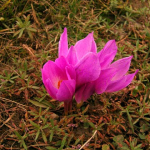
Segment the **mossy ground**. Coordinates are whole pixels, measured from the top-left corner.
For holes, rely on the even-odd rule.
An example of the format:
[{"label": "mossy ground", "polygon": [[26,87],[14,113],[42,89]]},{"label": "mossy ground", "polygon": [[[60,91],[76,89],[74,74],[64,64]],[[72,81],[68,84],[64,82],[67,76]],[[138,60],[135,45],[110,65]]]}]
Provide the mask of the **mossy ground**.
[{"label": "mossy ground", "polygon": [[[150,150],[150,57],[150,3],[146,0],[90,0],[41,0],[1,0],[0,3],[0,149],[9,150],[9,149],[50,150],[60,150],[64,149],[73,150],[82,148],[85,150],[92,150],[96,149],[109,150]],[[83,38],[89,33],[94,31],[94,36],[99,52],[108,40],[115,39],[118,47],[118,51],[115,60],[128,56],[133,55],[131,64],[130,73],[134,72],[136,69],[140,69],[138,73],[131,84],[126,88],[118,92],[110,94],[106,93],[99,95],[94,95],[78,110],[74,101],[72,113],[67,116],[64,115],[63,103],[60,103],[50,98],[45,89],[42,82],[40,69],[47,60],[56,60],[58,52],[58,44],[60,35],[63,31],[65,26],[68,30],[68,40],[70,46],[74,44],[79,40]]]}]

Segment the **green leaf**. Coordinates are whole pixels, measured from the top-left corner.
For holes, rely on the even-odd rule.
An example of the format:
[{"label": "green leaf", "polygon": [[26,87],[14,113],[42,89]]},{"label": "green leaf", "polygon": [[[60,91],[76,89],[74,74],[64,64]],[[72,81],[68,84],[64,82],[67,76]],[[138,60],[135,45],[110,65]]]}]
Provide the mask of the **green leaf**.
[{"label": "green leaf", "polygon": [[12,79],[12,80],[20,77],[16,76],[14,76],[10,78]]},{"label": "green leaf", "polygon": [[146,139],[145,134],[141,134],[139,133],[140,140],[141,138],[142,140]]},{"label": "green leaf", "polygon": [[31,115],[36,116],[37,116],[39,115],[31,111],[28,111]]},{"label": "green leaf", "polygon": [[51,130],[50,133],[49,141],[51,142],[53,138],[54,132],[54,130]]},{"label": "green leaf", "polygon": [[49,107],[39,102],[35,101],[29,99],[30,102],[36,106],[44,108],[45,108]]},{"label": "green leaf", "polygon": [[24,25],[24,27],[27,29],[30,25],[30,21],[26,22],[25,20]]},{"label": "green leaf", "polygon": [[21,139],[22,141],[22,136],[16,131],[14,131],[14,132],[20,141]]},{"label": "green leaf", "polygon": [[17,21],[17,25],[21,28],[23,27],[23,23],[21,19],[18,17],[16,17]]},{"label": "green leaf", "polygon": [[25,150],[27,150],[27,147],[23,139],[22,144]]},{"label": "green leaf", "polygon": [[45,100],[43,100],[42,103],[43,104],[47,106],[47,107],[56,108],[56,107],[49,102]]},{"label": "green leaf", "polygon": [[32,33],[28,30],[27,31],[27,32],[30,38],[33,39]]},{"label": "green leaf", "polygon": [[68,137],[68,141],[67,144],[70,145],[70,143],[72,140],[74,136],[74,134],[72,134]]},{"label": "green leaf", "polygon": [[138,144],[135,148],[135,150],[144,150],[142,149],[141,148],[142,144]]},{"label": "green leaf", "polygon": [[20,33],[21,29],[19,29],[19,30],[15,32],[13,36],[14,36],[14,37]]},{"label": "green leaf", "polygon": [[30,18],[30,15],[29,15],[25,18],[25,22],[28,22]]},{"label": "green leaf", "polygon": [[30,85],[29,88],[38,89],[41,87],[35,86]]},{"label": "green leaf", "polygon": [[105,144],[102,145],[102,150],[110,150],[110,149],[109,145]]},{"label": "green leaf", "polygon": [[42,137],[45,143],[47,144],[47,139],[45,134],[43,130],[42,133]]},{"label": "green leaf", "polygon": [[36,134],[35,141],[38,139],[40,133],[40,129],[39,129]]},{"label": "green leaf", "polygon": [[37,32],[37,30],[33,28],[29,27],[26,29],[33,32]]},{"label": "green leaf", "polygon": [[45,129],[49,127],[50,125],[51,124],[46,124],[46,125],[41,128],[44,129]]},{"label": "green leaf", "polygon": [[22,38],[21,37],[25,28],[21,28],[23,29],[20,29],[20,32],[18,38]]},{"label": "green leaf", "polygon": [[50,146],[47,146],[46,149],[51,150],[59,150],[55,148]]},{"label": "green leaf", "polygon": [[117,144],[119,141],[119,143],[124,141],[124,139],[123,135],[117,135],[119,136],[114,136],[113,139]]},{"label": "green leaf", "polygon": [[132,131],[134,134],[134,129],[131,116],[130,117],[129,110],[128,109],[130,108],[126,108],[126,112],[128,117],[129,123]]},{"label": "green leaf", "polygon": [[102,130],[102,126],[106,124],[105,123],[101,123],[97,128],[97,130]]},{"label": "green leaf", "polygon": [[52,127],[54,127],[54,121],[55,120],[51,119],[50,120]]},{"label": "green leaf", "polygon": [[63,139],[61,143],[61,147],[59,148],[62,149],[63,148],[66,142],[66,140],[68,136],[67,134]]},{"label": "green leaf", "polygon": [[124,146],[120,148],[122,149],[120,150],[130,150],[128,147]]},{"label": "green leaf", "polygon": [[95,126],[92,122],[88,121],[89,125],[93,128],[95,129]]},{"label": "green leaf", "polygon": [[[119,147],[117,148],[122,148],[120,150],[124,150],[127,149],[125,150],[128,150],[128,145],[122,141],[124,141],[124,139],[123,135],[117,135],[119,136],[114,136],[113,139],[118,146]],[[126,149],[123,149],[122,149],[124,146],[125,148]]]},{"label": "green leaf", "polygon": [[74,144],[75,146],[80,142],[80,138],[77,138],[77,139]]},{"label": "green leaf", "polygon": [[40,129],[40,125],[39,125],[34,122],[30,120],[29,120],[32,125],[38,129]]}]

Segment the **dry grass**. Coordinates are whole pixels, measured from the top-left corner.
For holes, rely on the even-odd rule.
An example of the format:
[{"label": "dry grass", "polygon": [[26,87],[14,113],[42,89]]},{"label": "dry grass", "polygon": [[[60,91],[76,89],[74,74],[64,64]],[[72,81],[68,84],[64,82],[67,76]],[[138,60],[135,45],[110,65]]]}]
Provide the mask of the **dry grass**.
[{"label": "dry grass", "polygon": [[[136,0],[135,2],[128,0],[124,1],[110,0],[83,0],[56,1],[50,0],[27,0],[2,0],[0,3],[0,98],[0,149],[9,150],[9,149],[54,150],[60,150],[64,149],[73,150],[77,149],[92,150],[100,149],[105,150],[146,150],[150,149],[150,62],[150,22],[150,3],[145,0]],[[62,32],[64,27],[68,28],[69,45],[75,44],[77,40],[84,38],[89,32],[94,31],[94,35],[99,51],[103,47],[108,40],[113,39],[117,41],[118,48],[117,59],[131,55],[133,55],[130,72],[134,72],[138,68],[139,72],[133,82],[126,88],[119,92],[110,94],[93,95],[78,111],[75,105],[70,115],[66,116],[63,113],[63,104],[56,101],[50,98],[45,89],[42,82],[40,69],[47,60],[54,60],[57,58],[59,37]]]}]

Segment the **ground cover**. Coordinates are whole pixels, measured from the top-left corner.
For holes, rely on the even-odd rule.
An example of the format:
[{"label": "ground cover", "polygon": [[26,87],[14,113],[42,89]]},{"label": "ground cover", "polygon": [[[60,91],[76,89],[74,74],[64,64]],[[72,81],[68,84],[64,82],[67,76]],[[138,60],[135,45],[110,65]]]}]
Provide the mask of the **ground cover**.
[{"label": "ground cover", "polygon": [[[2,0],[0,3],[0,149],[8,150],[11,149],[51,150],[64,149],[73,150],[77,149],[92,150],[96,150],[100,149],[105,150],[146,150],[150,149],[150,59],[150,4],[147,0],[119,0],[121,1],[113,0],[68,0],[61,1],[57,0]],[[41,78],[41,67],[49,60],[56,60],[58,52],[58,44],[60,36],[66,26],[68,30],[69,46],[73,45],[79,40],[83,38],[89,33],[94,31],[94,36],[99,52],[108,40],[115,39],[118,47],[118,51],[115,60],[132,55],[133,57],[129,73],[133,73],[136,69],[140,70],[130,85],[121,91],[113,93],[106,93],[99,95],[94,94],[83,105],[80,109],[76,109],[76,104],[74,101],[73,110],[69,115],[65,116],[63,104],[51,98],[46,91]]]}]

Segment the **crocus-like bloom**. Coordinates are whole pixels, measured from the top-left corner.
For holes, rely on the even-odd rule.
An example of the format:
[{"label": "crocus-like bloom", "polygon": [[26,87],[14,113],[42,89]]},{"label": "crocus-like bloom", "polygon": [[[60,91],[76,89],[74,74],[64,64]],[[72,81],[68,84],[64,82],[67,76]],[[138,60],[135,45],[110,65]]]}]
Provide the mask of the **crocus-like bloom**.
[{"label": "crocus-like bloom", "polygon": [[[129,69],[132,57],[132,56],[124,58],[112,63],[117,52],[117,47],[114,39],[107,42],[103,49],[99,52],[97,54],[97,49],[96,44],[93,37],[93,32],[89,34],[83,39],[77,42],[75,45],[68,48],[67,31],[65,27],[64,31],[61,36],[59,43],[59,57],[64,56],[69,64],[70,64],[75,67],[75,70],[77,74],[76,87],[75,94],[75,98],[78,104],[79,102],[85,101],[94,93],[100,94],[104,92],[115,92],[120,90],[124,88],[130,84],[138,70],[135,71],[135,73],[126,75],[126,74]],[[92,55],[96,58],[95,62],[94,59],[89,59],[88,63],[85,69],[83,63],[87,64],[84,60],[88,55]],[[79,63],[83,67],[84,79],[82,76],[81,77],[79,72],[81,69],[76,70]],[[90,79],[93,73],[94,75],[96,71],[98,72],[96,76],[91,81]],[[98,63],[97,61],[97,57],[99,61]],[[93,66],[94,67],[96,68],[95,70],[94,70]],[[97,69],[98,66],[99,66],[99,69]],[[80,80],[78,79],[81,78]]]},{"label": "crocus-like bloom", "polygon": [[113,60],[117,52],[117,47],[115,41],[116,40],[112,40],[108,41],[102,50],[98,53],[101,69],[101,73],[99,77],[95,82],[95,92],[98,94],[100,94],[104,92],[115,92],[120,90],[124,88],[130,84],[138,70],[135,71],[135,73],[126,75],[126,74],[130,67],[131,60],[133,56],[126,57],[118,60],[112,63]]},{"label": "crocus-like bloom", "polygon": [[[68,51],[67,33],[67,29],[65,28],[64,32],[61,37],[60,39],[59,46],[59,58],[54,61],[56,62],[50,61],[48,61],[43,67],[42,72],[42,76],[43,82],[50,96],[55,99],[59,101],[63,101],[64,102],[65,110],[66,114],[71,108],[73,95],[75,94],[76,89],[81,88],[79,87],[89,82],[93,82],[94,81],[99,77],[100,73],[100,67],[99,60],[98,56],[96,52],[96,45],[93,38],[93,34],[90,34],[88,38],[93,39],[91,43],[86,47],[89,48],[90,44],[92,48],[87,52],[85,54],[81,51],[79,51],[80,49],[76,47],[78,47],[83,46],[81,47],[84,51],[84,45],[82,46],[83,42],[81,41],[77,42],[77,44],[73,47],[72,45]],[[78,52],[77,54],[75,49],[77,48]]]},{"label": "crocus-like bloom", "polygon": [[65,57],[68,63],[75,68],[76,76],[76,90],[82,85],[94,81],[99,77],[101,69],[99,61],[99,58],[97,54],[97,49],[96,44],[93,37],[93,32],[91,33],[85,38],[79,41],[74,45],[76,46],[70,46],[72,47],[68,48],[67,31],[66,27],[60,38],[59,45],[59,57]]},{"label": "crocus-like bloom", "polygon": [[55,60],[55,62],[54,62],[50,60],[44,65],[42,69],[41,68],[43,82],[47,90],[47,91],[51,97],[59,101],[63,101],[64,102],[65,110],[66,114],[71,108],[72,106],[72,100],[75,90],[76,80],[76,76],[74,68],[67,63],[66,59],[62,56],[61,57]]},{"label": "crocus-like bloom", "polygon": [[132,57],[132,56],[128,57],[112,62],[117,52],[117,47],[114,39],[107,42],[103,49],[98,53],[95,41],[94,42],[93,32],[88,34],[85,38],[77,42],[75,45],[68,48],[67,29],[65,28],[60,38],[59,44],[59,48],[58,59],[55,60],[55,62],[49,61],[43,66],[42,70],[42,76],[43,82],[50,96],[55,99],[59,101],[63,101],[64,103],[66,113],[71,109],[72,105],[72,99],[75,94],[75,99],[79,104],[86,100],[94,93],[100,94],[106,92],[115,92],[120,90],[124,88],[130,84],[138,70],[131,74],[126,74],[129,69]]},{"label": "crocus-like bloom", "polygon": [[[89,90],[89,93],[86,92],[86,96],[84,92],[83,94],[82,92],[82,88],[80,91],[80,88],[85,87],[89,82],[93,82],[98,79],[99,75],[100,75],[101,69],[99,61],[99,58],[97,54],[97,49],[96,44],[93,37],[93,32],[91,33],[85,38],[77,42],[75,45],[68,48],[67,31],[66,27],[60,38],[59,45],[59,52],[58,56],[61,57],[65,57],[68,63],[75,68],[76,76],[76,90],[75,98],[78,103],[81,101],[82,101],[81,98],[76,97],[77,94],[79,95],[85,95],[85,96],[81,96],[83,97],[89,98],[89,94],[90,96],[93,92],[90,92],[95,88],[92,88],[92,90]],[[81,93],[82,94],[79,94],[77,93]],[[92,87],[91,85],[90,87]]]}]

